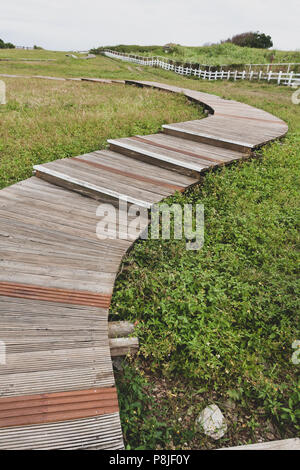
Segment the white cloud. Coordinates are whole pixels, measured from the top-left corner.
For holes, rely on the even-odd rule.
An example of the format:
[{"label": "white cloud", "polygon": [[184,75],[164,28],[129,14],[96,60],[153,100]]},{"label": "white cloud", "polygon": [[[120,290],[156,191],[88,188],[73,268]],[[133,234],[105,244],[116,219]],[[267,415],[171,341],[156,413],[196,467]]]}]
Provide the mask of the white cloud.
[{"label": "white cloud", "polygon": [[94,46],[124,43],[131,44],[161,44],[172,42],[189,45],[200,45],[207,42],[216,42],[237,33],[249,30],[259,30],[272,36],[275,47],[282,49],[293,49],[300,48],[299,39],[299,21],[300,5],[299,0],[288,0],[284,3],[280,0],[226,0],[215,0],[210,2],[198,0],[54,0],[11,0],[1,7],[0,35],[4,40],[13,42],[19,45],[30,45],[37,44],[49,49],[59,50],[88,49]]}]

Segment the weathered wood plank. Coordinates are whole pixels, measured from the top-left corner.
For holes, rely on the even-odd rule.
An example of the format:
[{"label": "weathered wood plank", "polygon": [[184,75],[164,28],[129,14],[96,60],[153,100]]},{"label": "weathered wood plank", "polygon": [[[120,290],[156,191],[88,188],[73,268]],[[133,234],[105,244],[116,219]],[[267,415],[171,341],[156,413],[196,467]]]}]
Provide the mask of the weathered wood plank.
[{"label": "weathered wood plank", "polygon": [[123,356],[129,354],[133,354],[137,352],[139,348],[139,342],[137,337],[128,337],[126,338],[111,338],[109,339],[109,343],[111,355],[112,357]]},{"label": "weathered wood plank", "polygon": [[127,321],[110,321],[108,324],[108,337],[111,338],[126,337],[133,333],[134,331],[134,324]]},{"label": "weathered wood plank", "polygon": [[234,447],[223,448],[218,450],[300,450],[300,438],[290,438],[292,439],[279,440],[247,445],[243,445]]}]

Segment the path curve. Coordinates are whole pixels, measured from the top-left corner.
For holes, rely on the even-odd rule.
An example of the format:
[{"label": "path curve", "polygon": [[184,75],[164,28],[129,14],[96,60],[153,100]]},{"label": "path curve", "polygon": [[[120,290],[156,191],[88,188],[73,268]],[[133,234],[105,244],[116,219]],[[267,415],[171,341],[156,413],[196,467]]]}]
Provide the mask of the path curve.
[{"label": "path curve", "polygon": [[[210,113],[206,119],[163,125],[163,133],[110,140],[110,149],[35,166],[35,176],[0,191],[0,267],[0,324],[1,328],[0,349],[0,449],[122,449],[123,443],[108,337],[108,310],[116,275],[123,256],[134,242],[126,239],[100,240],[95,233],[99,217],[96,213],[99,202],[118,204],[120,199],[146,208],[179,190],[183,191],[198,181],[200,174],[210,168],[248,157],[256,148],[286,134],[288,127],[283,121],[264,111],[242,103],[222,99],[218,96],[159,83],[130,80],[126,84],[153,88],[183,94],[189,99],[204,105]],[[118,228],[123,233],[125,229],[122,210],[117,208]]]}]

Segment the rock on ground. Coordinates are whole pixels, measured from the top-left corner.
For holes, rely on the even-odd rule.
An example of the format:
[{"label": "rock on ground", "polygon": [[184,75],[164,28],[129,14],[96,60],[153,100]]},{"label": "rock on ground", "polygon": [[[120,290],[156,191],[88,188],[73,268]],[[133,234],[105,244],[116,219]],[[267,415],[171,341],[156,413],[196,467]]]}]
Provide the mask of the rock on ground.
[{"label": "rock on ground", "polygon": [[196,421],[197,425],[201,426],[205,434],[214,439],[217,440],[223,437],[227,430],[227,425],[224,417],[221,411],[217,405],[213,404],[208,406],[201,412]]}]

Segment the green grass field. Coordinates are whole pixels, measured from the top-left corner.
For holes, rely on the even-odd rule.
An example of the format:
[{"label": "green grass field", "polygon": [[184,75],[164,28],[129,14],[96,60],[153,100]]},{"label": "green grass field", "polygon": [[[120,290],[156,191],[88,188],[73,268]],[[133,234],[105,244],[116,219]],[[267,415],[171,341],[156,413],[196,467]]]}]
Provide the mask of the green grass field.
[{"label": "green grass field", "polygon": [[[184,194],[176,194],[167,201],[203,203],[205,207],[205,244],[202,250],[195,252],[186,251],[184,242],[158,240],[138,242],[125,260],[116,283],[110,318],[136,321],[141,346],[139,355],[124,363],[124,369],[117,374],[123,431],[127,449],[206,449],[257,441],[295,437],[299,431],[299,391],[297,387],[298,367],[291,362],[292,342],[299,338],[298,271],[298,229],[300,108],[291,102],[292,89],[251,82],[210,82],[179,77],[172,73],[149,68],[143,68],[102,57],[88,61],[68,59],[61,53],[42,51],[0,51],[0,55],[58,57],[58,61],[49,63],[0,62],[0,73],[36,75],[135,78],[160,81],[216,94],[248,103],[275,114],[289,123],[289,132],[284,140],[267,145],[252,159],[208,172],[198,186]],[[120,85],[102,85],[85,82],[56,82],[33,79],[6,79],[8,103],[0,108],[0,182],[3,187],[30,176],[33,164],[74,155],[104,147],[107,138],[156,132],[162,123],[197,118],[202,112],[180,96]],[[221,441],[212,441],[193,425],[200,411],[210,403],[217,403],[228,421],[228,432]]]},{"label": "green grass field", "polygon": [[[0,49],[0,59],[14,59],[9,61],[0,61],[0,73],[10,74],[33,75],[55,76],[64,77],[85,77],[108,78],[128,78],[145,77],[157,77],[157,73],[150,68],[142,68],[129,64],[120,61],[112,60],[103,56],[97,56],[96,58],[86,60],[67,57],[65,52],[57,52],[42,50],[35,50],[27,51],[15,49]],[[23,61],[24,58],[31,59],[55,59],[55,61],[43,62]],[[166,78],[170,75],[161,71]]]}]

